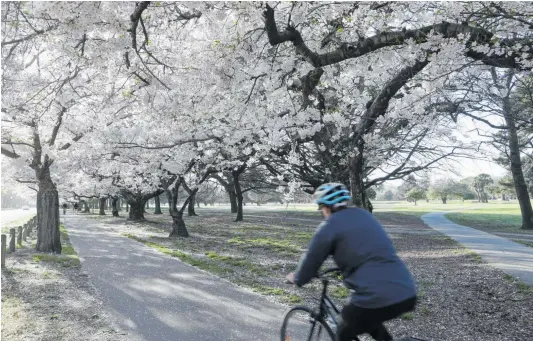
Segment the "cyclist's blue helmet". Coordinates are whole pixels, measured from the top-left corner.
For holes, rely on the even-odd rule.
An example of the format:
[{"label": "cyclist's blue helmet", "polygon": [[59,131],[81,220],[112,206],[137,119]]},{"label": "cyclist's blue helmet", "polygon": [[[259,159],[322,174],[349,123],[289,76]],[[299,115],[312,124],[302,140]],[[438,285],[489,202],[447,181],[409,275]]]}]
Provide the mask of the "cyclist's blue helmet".
[{"label": "cyclist's blue helmet", "polygon": [[318,187],[313,195],[314,199],[319,206],[324,205],[336,208],[336,207],[345,206],[348,204],[351,198],[348,188],[344,185],[340,183],[327,183]]}]

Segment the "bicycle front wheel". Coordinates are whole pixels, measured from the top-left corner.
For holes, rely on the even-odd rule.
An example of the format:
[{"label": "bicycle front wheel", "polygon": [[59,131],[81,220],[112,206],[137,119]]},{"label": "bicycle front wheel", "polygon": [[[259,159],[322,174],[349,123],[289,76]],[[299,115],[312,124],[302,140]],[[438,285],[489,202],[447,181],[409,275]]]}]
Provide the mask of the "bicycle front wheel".
[{"label": "bicycle front wheel", "polygon": [[320,318],[314,318],[312,315],[312,311],[310,308],[302,306],[292,307],[286,314],[281,329],[281,341],[335,341],[335,335],[329,326]]}]

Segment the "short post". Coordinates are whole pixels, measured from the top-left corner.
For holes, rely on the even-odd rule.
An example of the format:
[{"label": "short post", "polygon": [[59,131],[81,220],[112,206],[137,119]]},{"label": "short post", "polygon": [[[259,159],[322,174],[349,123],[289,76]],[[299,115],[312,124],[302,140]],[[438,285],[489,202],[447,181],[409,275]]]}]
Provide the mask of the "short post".
[{"label": "short post", "polygon": [[10,236],[9,249],[10,253],[15,252],[15,245],[16,233],[15,228],[11,228],[10,231]]},{"label": "short post", "polygon": [[29,222],[24,225],[26,229],[26,233],[27,237],[31,237],[31,233],[32,231],[31,227],[31,223]]},{"label": "short post", "polygon": [[5,267],[6,249],[7,236],[4,234],[2,234],[1,237],[1,267]]},{"label": "short post", "polygon": [[27,240],[27,226],[25,223],[22,228],[22,239],[25,243]]},{"label": "short post", "polygon": [[17,238],[17,244],[20,246],[22,246],[22,226],[18,226],[17,229],[18,229]]}]

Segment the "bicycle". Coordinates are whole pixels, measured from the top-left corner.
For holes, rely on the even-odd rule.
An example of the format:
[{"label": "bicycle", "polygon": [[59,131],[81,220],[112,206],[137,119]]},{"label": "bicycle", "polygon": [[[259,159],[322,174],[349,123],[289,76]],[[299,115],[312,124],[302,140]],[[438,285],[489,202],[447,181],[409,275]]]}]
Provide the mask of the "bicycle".
[{"label": "bicycle", "polygon": [[[311,329],[306,340],[335,340],[335,332],[338,322],[339,310],[332,301],[327,292],[327,287],[329,283],[329,279],[324,276],[329,273],[341,271],[337,268],[331,268],[316,276],[322,281],[323,286],[318,308],[312,309],[305,306],[296,306],[290,309],[285,315],[281,329],[281,341],[298,341],[294,337],[303,335],[294,334],[292,330],[288,333],[289,320],[295,315],[302,314],[303,319],[311,324]],[[304,322],[296,331],[300,334],[304,333]],[[316,338],[313,337],[316,330]],[[320,338],[324,335],[323,339]]]},{"label": "bicycle", "polygon": [[[306,306],[295,306],[288,310],[284,317],[281,329],[281,341],[294,341],[305,340],[309,341],[316,340],[336,340],[336,331],[340,317],[340,311],[335,305],[327,293],[327,288],[329,283],[329,279],[325,277],[329,273],[342,271],[338,268],[330,268],[315,277],[322,281],[323,286],[319,303],[318,308],[312,309]],[[298,328],[287,332],[289,321],[295,314],[302,314]],[[421,339],[407,337],[396,341],[425,341]],[[305,334],[306,322],[312,325],[309,332]],[[297,338],[306,334],[308,338]],[[316,338],[312,337],[316,334]]]}]

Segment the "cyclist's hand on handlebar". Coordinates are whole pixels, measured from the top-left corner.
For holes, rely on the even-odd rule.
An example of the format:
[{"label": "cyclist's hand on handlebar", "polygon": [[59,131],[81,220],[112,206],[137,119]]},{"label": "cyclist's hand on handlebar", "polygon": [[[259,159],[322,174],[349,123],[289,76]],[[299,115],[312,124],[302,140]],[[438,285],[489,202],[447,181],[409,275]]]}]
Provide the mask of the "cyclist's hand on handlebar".
[{"label": "cyclist's hand on handlebar", "polygon": [[294,284],[295,277],[294,272],[289,273],[286,277],[286,283],[289,284]]}]

